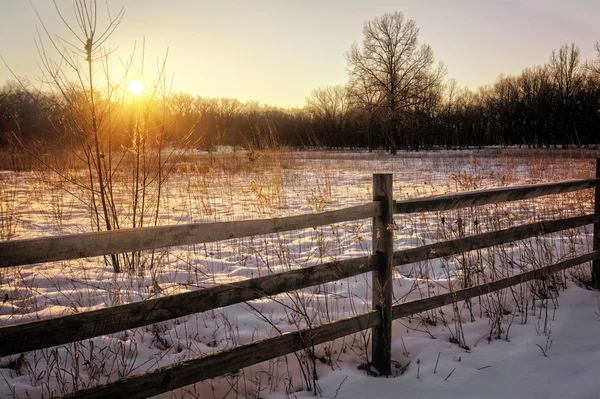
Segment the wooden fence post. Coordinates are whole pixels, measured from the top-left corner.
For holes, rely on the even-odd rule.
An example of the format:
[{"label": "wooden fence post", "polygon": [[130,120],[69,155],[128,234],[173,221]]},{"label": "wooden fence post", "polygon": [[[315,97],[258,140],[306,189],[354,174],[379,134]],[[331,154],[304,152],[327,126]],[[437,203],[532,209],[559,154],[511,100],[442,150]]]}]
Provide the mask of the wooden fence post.
[{"label": "wooden fence post", "polygon": [[[592,286],[597,289],[600,288],[600,260],[594,260],[592,263]],[[593,250],[596,251],[600,250],[600,223],[595,223],[594,225],[593,246]],[[597,185],[595,189],[594,206],[594,211],[596,215],[600,214],[600,186]],[[600,158],[596,158],[596,178],[600,179]]]},{"label": "wooden fence post", "polygon": [[372,273],[372,286],[373,292],[372,303],[373,309],[381,313],[381,325],[372,329],[372,365],[383,375],[391,375],[391,345],[392,323],[392,299],[393,295],[392,272],[393,244],[393,174],[373,174],[373,201],[382,201],[382,214],[373,218],[372,235],[374,271]]}]

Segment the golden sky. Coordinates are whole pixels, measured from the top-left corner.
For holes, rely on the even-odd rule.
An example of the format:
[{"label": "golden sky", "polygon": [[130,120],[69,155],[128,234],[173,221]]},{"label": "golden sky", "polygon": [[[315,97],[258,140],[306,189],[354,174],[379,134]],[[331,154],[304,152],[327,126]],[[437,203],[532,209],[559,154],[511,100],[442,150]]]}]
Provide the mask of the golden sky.
[{"label": "golden sky", "polygon": [[[205,97],[229,97],[286,107],[301,107],[312,90],[320,86],[342,84],[347,80],[346,62],[343,55],[353,42],[362,40],[362,23],[386,12],[401,11],[420,26],[420,39],[432,46],[437,60],[443,61],[448,66],[448,77],[472,88],[493,82],[500,73],[517,74],[525,67],[546,63],[552,50],[573,41],[580,46],[584,58],[594,57],[593,45],[599,38],[600,1],[488,0],[393,0],[304,1],[154,0],[108,0],[112,14],[125,6],[125,18],[107,44],[117,50],[113,59],[115,65],[127,57],[137,42],[137,66],[141,66],[141,44],[145,38],[145,74],[148,78],[155,74],[157,61],[163,59],[168,49],[167,71],[173,78],[173,91],[181,90]],[[28,0],[0,0],[0,54],[15,74],[35,80],[41,76],[34,39],[39,22]],[[68,36],[49,0],[32,0],[49,31]],[[67,18],[73,15],[72,0],[56,0]],[[0,83],[12,79],[6,66],[0,62]],[[98,2],[100,16],[105,17],[105,0]]]}]

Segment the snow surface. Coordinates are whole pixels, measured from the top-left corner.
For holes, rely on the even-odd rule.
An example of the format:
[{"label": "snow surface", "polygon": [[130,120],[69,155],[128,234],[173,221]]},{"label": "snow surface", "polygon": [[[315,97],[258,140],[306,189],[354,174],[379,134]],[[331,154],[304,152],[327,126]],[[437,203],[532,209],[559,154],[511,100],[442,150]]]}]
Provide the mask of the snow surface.
[{"label": "snow surface", "polygon": [[[345,398],[463,398],[598,398],[600,385],[598,378],[600,349],[597,339],[600,329],[599,293],[569,284],[568,289],[560,293],[560,305],[550,326],[550,332],[546,334],[540,333],[537,319],[525,325],[513,325],[508,342],[503,339],[489,342],[483,338],[467,352],[448,342],[448,335],[436,334],[436,340],[424,335],[412,334],[403,338],[404,344],[409,349],[411,362],[405,373],[394,378],[371,377],[357,369],[356,364],[344,364],[335,370],[329,370],[320,377],[319,383],[323,398]],[[465,324],[465,334],[468,340],[475,342],[486,335],[488,324],[485,319]],[[402,358],[402,341],[394,339],[392,358]],[[303,393],[297,397],[312,397],[311,393]],[[438,355],[440,355],[436,374],[434,371]],[[547,353],[545,357],[538,344]],[[393,329],[402,329],[397,324]]]},{"label": "snow surface", "polygon": [[[493,398],[498,397],[581,398],[598,397],[598,334],[600,327],[600,298],[598,292],[584,289],[580,282],[589,275],[589,266],[574,268],[549,283],[528,284],[472,300],[471,310],[463,303],[395,321],[392,358],[398,375],[391,378],[373,377],[363,368],[370,356],[369,334],[339,339],[315,349],[318,395],[326,398],[403,397]],[[393,172],[395,200],[508,185],[540,183],[593,176],[595,153],[493,149],[484,151],[446,151],[409,153],[394,157],[382,153],[320,152],[270,154],[266,167],[249,164],[245,154],[197,155],[182,160],[169,178],[161,204],[159,225],[276,217],[337,209],[371,201],[372,173]],[[154,267],[116,275],[97,258],[2,269],[0,293],[9,297],[0,307],[0,326],[95,309],[187,291],[341,259],[368,255],[371,250],[371,222],[362,220],[311,229],[156,251]],[[114,380],[262,338],[358,314],[371,309],[370,273],[325,285],[207,312],[74,344],[27,353],[22,368],[7,367],[17,356],[0,359],[0,397],[46,397]],[[461,255],[399,267],[394,274],[395,303],[399,303],[462,288],[466,265],[474,271],[474,284],[557,262],[591,250],[591,226]],[[0,173],[0,239],[17,239],[91,231],[85,194],[47,171]],[[396,216],[395,249],[402,249],[535,221],[587,214],[593,209],[591,191],[456,211]],[[250,398],[309,397],[314,393],[314,382],[304,378],[312,363],[306,353],[301,352],[251,367],[226,376],[180,389],[160,397],[243,397]],[[127,187],[122,187],[123,217],[127,220]],[[501,313],[498,332],[487,316]],[[461,345],[449,342],[464,333]]]}]

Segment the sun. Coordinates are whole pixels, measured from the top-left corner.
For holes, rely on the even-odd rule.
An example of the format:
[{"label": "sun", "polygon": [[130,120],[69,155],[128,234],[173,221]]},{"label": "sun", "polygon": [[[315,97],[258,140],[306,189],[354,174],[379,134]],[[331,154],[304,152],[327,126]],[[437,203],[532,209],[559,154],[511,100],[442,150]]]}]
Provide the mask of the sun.
[{"label": "sun", "polygon": [[144,89],[144,85],[141,81],[137,80],[132,80],[129,84],[129,91],[135,95],[139,95],[143,90]]}]

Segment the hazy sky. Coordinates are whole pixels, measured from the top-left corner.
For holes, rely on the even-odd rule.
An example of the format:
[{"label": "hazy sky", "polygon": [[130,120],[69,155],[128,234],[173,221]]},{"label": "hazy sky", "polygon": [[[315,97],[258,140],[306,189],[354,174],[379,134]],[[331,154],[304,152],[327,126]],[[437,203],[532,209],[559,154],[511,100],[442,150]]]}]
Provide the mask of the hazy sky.
[{"label": "hazy sky", "polygon": [[[317,87],[346,83],[347,75],[344,53],[354,41],[362,41],[362,23],[386,12],[401,11],[420,26],[420,39],[432,46],[437,60],[443,61],[448,66],[448,78],[455,78],[459,84],[473,88],[493,82],[500,73],[517,74],[525,67],[546,63],[552,50],[572,41],[580,46],[584,58],[596,57],[592,46],[600,37],[600,0],[553,1],[549,0],[345,0],[305,0],[301,1],[273,0],[108,0],[111,12],[115,13],[124,5],[127,14],[108,44],[112,48],[118,47],[117,56],[125,57],[133,48],[134,43],[146,40],[145,76],[153,75],[157,61],[163,58],[169,47],[168,71],[174,78],[173,88],[208,97],[230,97],[280,106],[302,106],[310,92]],[[41,76],[34,39],[39,23],[28,0],[0,0],[0,54],[15,73],[33,80]],[[32,0],[50,31],[62,33],[64,30],[50,0]],[[71,0],[57,0],[58,5],[70,19],[73,14]],[[0,62],[0,84],[12,78],[5,66]],[[105,0],[98,0],[101,16],[105,16]]]}]

